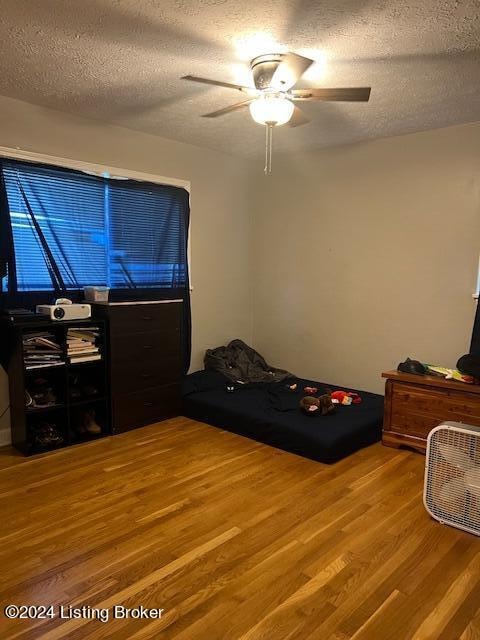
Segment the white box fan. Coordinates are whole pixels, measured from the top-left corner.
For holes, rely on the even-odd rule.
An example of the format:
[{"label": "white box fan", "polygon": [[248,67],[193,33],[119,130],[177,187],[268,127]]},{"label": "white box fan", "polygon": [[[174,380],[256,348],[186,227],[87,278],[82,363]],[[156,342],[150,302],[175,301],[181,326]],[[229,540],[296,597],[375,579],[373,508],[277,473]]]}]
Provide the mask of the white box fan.
[{"label": "white box fan", "polygon": [[442,523],[447,524],[480,536],[480,427],[454,422],[445,422],[432,430],[428,435],[425,467],[424,504],[431,516]]}]

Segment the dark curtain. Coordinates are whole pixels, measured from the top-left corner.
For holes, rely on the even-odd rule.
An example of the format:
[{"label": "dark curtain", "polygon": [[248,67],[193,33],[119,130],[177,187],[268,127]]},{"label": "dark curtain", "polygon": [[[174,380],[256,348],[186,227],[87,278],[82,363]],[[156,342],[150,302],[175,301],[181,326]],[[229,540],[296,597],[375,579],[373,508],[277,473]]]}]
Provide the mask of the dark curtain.
[{"label": "dark curtain", "polygon": [[3,284],[5,276],[7,279],[7,291],[16,293],[17,289],[15,255],[13,237],[9,206],[6,188],[3,173],[3,164],[0,159],[0,271],[1,285],[2,294],[4,289]]},{"label": "dark curtain", "polygon": [[477,305],[473,328],[470,347],[470,354],[480,357],[480,300],[478,300]]},{"label": "dark curtain", "polygon": [[184,237],[186,261],[186,281],[184,294],[182,338],[183,340],[183,373],[186,375],[189,369],[191,360],[191,313],[190,290],[190,284],[188,264],[188,247],[190,224],[189,194],[184,189],[185,195],[185,206],[184,211],[186,232]]}]

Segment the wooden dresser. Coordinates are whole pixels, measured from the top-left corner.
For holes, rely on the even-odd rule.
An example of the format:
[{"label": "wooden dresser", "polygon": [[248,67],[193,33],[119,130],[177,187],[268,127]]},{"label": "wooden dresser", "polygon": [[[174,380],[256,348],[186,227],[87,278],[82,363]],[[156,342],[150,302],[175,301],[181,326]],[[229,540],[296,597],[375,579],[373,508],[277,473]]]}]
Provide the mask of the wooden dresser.
[{"label": "wooden dresser", "polygon": [[382,441],[384,445],[395,447],[407,446],[422,452],[426,451],[426,442],[429,431],[444,421],[455,421],[480,426],[480,385],[471,385],[438,377],[406,374],[395,371],[381,373],[386,380],[384,414]]},{"label": "wooden dresser", "polygon": [[95,315],[100,316],[108,321],[109,378],[111,397],[111,420],[113,433],[118,433],[181,414],[181,404],[180,382],[182,373],[182,356],[181,337],[182,301],[156,301],[145,303],[114,303],[94,305]]}]

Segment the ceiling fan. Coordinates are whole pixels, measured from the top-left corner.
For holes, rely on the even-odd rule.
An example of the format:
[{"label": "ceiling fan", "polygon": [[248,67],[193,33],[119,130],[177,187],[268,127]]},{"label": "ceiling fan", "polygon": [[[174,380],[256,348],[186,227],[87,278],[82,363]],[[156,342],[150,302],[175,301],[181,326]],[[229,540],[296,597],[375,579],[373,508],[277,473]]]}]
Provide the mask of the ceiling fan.
[{"label": "ceiling fan", "polygon": [[248,106],[252,117],[255,122],[266,126],[266,158],[265,173],[271,173],[273,128],[287,123],[293,128],[310,122],[303,112],[294,102],[301,101],[325,101],[368,102],[371,91],[371,87],[349,88],[313,88],[297,89],[293,88],[301,77],[314,61],[298,54],[290,52],[279,54],[267,54],[255,57],[250,64],[253,77],[253,87],[188,75],[180,79],[237,90],[247,95],[247,99],[229,106],[204,115],[203,117],[215,118]]}]

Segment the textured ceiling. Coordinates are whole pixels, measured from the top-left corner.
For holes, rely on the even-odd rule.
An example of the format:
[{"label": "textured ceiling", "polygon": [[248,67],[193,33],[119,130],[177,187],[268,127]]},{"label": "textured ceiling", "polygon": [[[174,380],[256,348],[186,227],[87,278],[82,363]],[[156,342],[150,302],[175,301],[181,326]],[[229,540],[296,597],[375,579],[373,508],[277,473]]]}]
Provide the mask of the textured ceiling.
[{"label": "textured ceiling", "polygon": [[192,2],[181,0],[0,0],[0,94],[65,111],[119,124],[130,128],[223,151],[245,155],[263,152],[263,132],[245,109],[211,121],[199,115],[238,101],[242,94],[222,88],[203,86],[180,80],[181,75],[192,74],[230,81],[244,81],[250,57],[280,49],[304,53],[318,61],[299,86],[372,86],[372,97],[368,104],[301,104],[313,122],[296,129],[281,126],[276,133],[276,148],[284,150],[309,149],[480,120],[480,0],[263,0],[199,0]]}]

